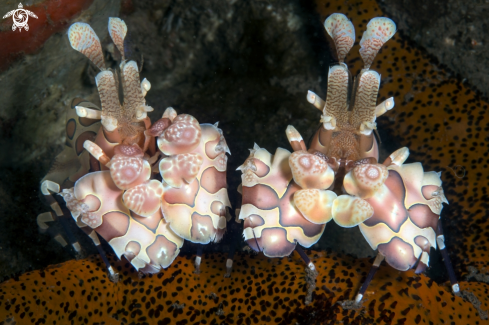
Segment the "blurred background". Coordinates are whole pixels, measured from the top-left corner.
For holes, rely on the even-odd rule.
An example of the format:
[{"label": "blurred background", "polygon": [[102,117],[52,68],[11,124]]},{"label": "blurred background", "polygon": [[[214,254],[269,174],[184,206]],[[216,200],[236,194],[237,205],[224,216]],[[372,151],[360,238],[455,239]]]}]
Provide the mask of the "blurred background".
[{"label": "blurred background", "polygon": [[[192,114],[202,123],[219,123],[232,153],[228,161],[228,188],[233,208],[238,200],[237,189],[241,173],[235,169],[243,163],[255,143],[273,153],[276,147],[290,148],[285,135],[286,125],[293,124],[308,140],[319,126],[320,112],[306,101],[307,89],[325,98],[328,68],[336,61],[322,24],[326,16],[338,11],[352,18],[359,38],[369,19],[378,16],[388,16],[397,23],[399,39],[422,53],[432,69],[444,73],[429,75],[432,79],[455,80],[480,98],[485,98],[487,91],[489,41],[485,19],[489,11],[489,0],[412,1],[402,0],[379,1],[221,0],[141,0],[29,0],[21,4],[37,15],[37,19],[29,17],[29,31],[12,31],[12,17],[0,21],[0,277],[43,267],[73,258],[73,253],[61,247],[51,236],[62,228],[54,222],[50,233],[39,233],[36,216],[49,210],[39,191],[40,181],[49,169],[54,158],[63,148],[65,140],[65,112],[74,97],[82,97],[96,104],[100,103],[94,80],[97,70],[85,57],[71,48],[65,33],[71,24],[78,21],[89,23],[99,36],[108,65],[115,69],[121,57],[111,42],[107,29],[108,17],[120,17],[127,23],[126,56],[142,66],[141,78],[147,78],[152,86],[145,100],[156,110],[148,115],[155,121],[160,118],[165,108],[172,105],[179,113]],[[361,257],[372,256],[373,252],[357,229],[342,229],[329,222],[322,240],[312,248],[339,251]],[[469,251],[471,247],[463,247],[464,237],[470,231],[479,238],[485,232],[467,225],[461,231],[455,220],[472,201],[465,201],[465,205],[452,205],[445,209],[448,246],[455,245],[458,251]],[[485,190],[487,180],[468,185],[461,181],[471,169],[469,164],[442,166],[431,160],[427,168],[453,172],[446,186],[455,189],[449,200],[468,194],[463,189],[471,186],[481,190],[480,201],[487,197]],[[394,150],[408,144],[396,132],[396,117],[404,107],[397,107],[380,119],[379,130],[383,145],[381,160]],[[233,218],[228,225],[229,230],[222,243],[206,247],[205,251],[243,249],[242,228]],[[400,88],[410,88],[412,83],[382,72],[383,81]],[[0,15],[19,7],[16,1],[0,0]],[[73,229],[89,253],[97,252],[73,223]],[[417,161],[436,153],[426,148],[425,152],[411,148]],[[487,210],[478,209],[481,226],[488,223]],[[487,145],[477,147],[478,156],[487,158]],[[181,253],[190,255],[196,249],[187,242]],[[413,101],[409,94],[395,99],[397,103]],[[441,263],[438,254],[432,256],[433,269]],[[481,161],[481,180],[487,175],[487,166]],[[455,264],[460,265],[465,257],[457,253]],[[379,101],[391,96],[381,91]],[[395,61],[382,59],[383,67]],[[452,122],[464,123],[463,119]]]}]

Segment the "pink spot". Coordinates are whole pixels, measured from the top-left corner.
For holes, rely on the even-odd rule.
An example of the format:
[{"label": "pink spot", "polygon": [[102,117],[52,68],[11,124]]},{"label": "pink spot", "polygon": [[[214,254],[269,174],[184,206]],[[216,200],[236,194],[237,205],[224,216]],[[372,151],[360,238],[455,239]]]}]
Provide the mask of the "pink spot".
[{"label": "pink spot", "polygon": [[312,167],[312,163],[310,159],[308,159],[310,158],[306,156],[299,158],[299,162],[303,167],[308,169]]},{"label": "pink spot", "polygon": [[122,174],[123,174],[125,178],[131,179],[134,178],[135,174],[135,170],[131,168],[126,168],[122,170]]},{"label": "pink spot", "polygon": [[144,154],[138,145],[122,145],[122,144],[115,147],[114,148],[114,153],[130,157],[143,157]]},{"label": "pink spot", "polygon": [[367,177],[372,178],[370,179],[375,179],[379,177],[379,171],[374,167],[370,167],[367,171],[366,173]]}]

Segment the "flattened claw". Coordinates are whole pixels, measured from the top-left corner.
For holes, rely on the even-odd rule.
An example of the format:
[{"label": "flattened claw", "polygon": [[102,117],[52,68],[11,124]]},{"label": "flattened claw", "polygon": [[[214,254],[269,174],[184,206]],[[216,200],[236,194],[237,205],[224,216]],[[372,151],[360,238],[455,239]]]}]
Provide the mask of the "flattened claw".
[{"label": "flattened claw", "polygon": [[287,237],[287,231],[285,228],[277,227],[267,228],[261,230],[258,235],[252,228],[245,228],[243,232],[244,240],[256,251],[262,251],[265,256],[270,257],[282,257],[290,255],[296,247],[296,242],[290,242]]},{"label": "flattened claw", "polygon": [[99,38],[93,30],[89,24],[79,22],[74,24],[69,28],[68,33],[69,40],[72,48],[82,53],[88,58],[101,70],[106,70]]},{"label": "flattened claw", "polygon": [[358,197],[347,195],[340,195],[334,202],[332,208],[332,215],[335,222],[339,225],[343,227],[348,228],[353,227],[363,222],[373,216],[374,211],[371,205],[366,201]]},{"label": "flattened claw", "polygon": [[303,151],[296,151],[290,155],[289,162],[293,177],[295,182],[304,189],[309,188],[322,189],[326,189],[330,187],[334,180],[334,172],[325,160],[316,155]]},{"label": "flattened claw", "polygon": [[163,180],[169,185],[174,188],[181,188],[185,183],[190,184],[197,176],[203,163],[203,159],[198,153],[190,153],[188,154],[180,154],[165,158],[160,161],[159,168]]},{"label": "flattened claw", "polygon": [[152,180],[147,183],[136,186],[129,189],[123,194],[123,201],[127,208],[139,215],[145,217],[149,217],[155,213],[159,208],[160,210],[161,197],[163,193],[163,187],[160,181],[156,180]]},{"label": "flattened claw", "polygon": [[142,157],[130,157],[118,154],[116,154],[107,166],[110,168],[110,174],[117,187],[123,190],[127,190],[133,187],[144,183],[150,179],[151,173],[151,167],[147,161],[142,159]]},{"label": "flattened claw", "polygon": [[332,217],[332,209],[333,203],[337,196],[334,192],[328,190],[310,189],[306,189],[302,190],[295,191],[293,198],[295,206],[299,209],[303,216],[309,221],[315,224],[324,224],[330,221]]},{"label": "flattened claw", "polygon": [[129,215],[129,210],[122,204],[122,197],[123,191],[118,188],[114,183],[108,171],[101,172],[93,172],[86,175],[81,178],[75,183],[75,187],[70,189],[64,189],[60,194],[65,200],[67,207],[70,211],[75,221],[80,221],[93,229],[98,227],[102,224],[108,213],[112,213],[124,215]]},{"label": "flattened claw", "polygon": [[374,196],[377,191],[379,191],[384,184],[389,174],[387,168],[381,164],[362,164],[357,166],[345,175],[343,185],[347,193],[351,195],[355,195],[363,199],[366,199]]},{"label": "flattened claw", "polygon": [[435,186],[441,187],[442,183],[441,178],[441,172],[429,171],[431,172],[424,172],[424,178],[423,176],[422,186],[433,185],[437,185]]}]

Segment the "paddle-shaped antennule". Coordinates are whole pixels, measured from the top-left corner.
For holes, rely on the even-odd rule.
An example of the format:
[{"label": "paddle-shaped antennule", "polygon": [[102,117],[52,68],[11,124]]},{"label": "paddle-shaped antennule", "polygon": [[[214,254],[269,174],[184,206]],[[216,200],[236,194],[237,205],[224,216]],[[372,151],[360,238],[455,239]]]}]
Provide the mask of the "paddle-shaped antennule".
[{"label": "paddle-shaped antennule", "polygon": [[124,39],[127,33],[127,27],[124,21],[119,18],[109,17],[109,19],[108,30],[111,38],[118,49],[122,57],[123,62],[125,60],[124,51]]},{"label": "paddle-shaped antennule", "polygon": [[361,49],[359,51],[365,65],[365,69],[369,69],[376,55],[382,46],[395,34],[396,30],[396,25],[391,19],[383,17],[378,17],[371,20],[370,21],[367,26],[367,29],[364,33],[360,42]]},{"label": "paddle-shaped antennule", "polygon": [[327,32],[334,41],[338,56],[338,61],[342,63],[353,45],[355,40],[355,32],[354,27],[350,20],[343,14],[335,13],[328,17],[325,21],[324,26]]},{"label": "paddle-shaped antennule", "polygon": [[100,70],[106,70],[105,65],[103,57],[101,46],[99,39],[93,29],[88,24],[84,23],[77,22],[70,27],[68,31],[68,35],[70,43],[72,48],[80,52],[90,59]]},{"label": "paddle-shaped antennule", "polygon": [[150,107],[145,105],[144,97],[151,86],[149,82],[145,79],[142,83],[140,82],[139,71],[136,61],[130,61],[125,64],[124,45],[124,39],[127,33],[127,27],[124,21],[119,18],[110,17],[108,27],[109,33],[114,43],[121,54],[122,58],[121,68],[122,72],[122,82],[124,97],[124,107],[126,113],[137,120],[142,120],[147,117],[147,112],[154,110]]}]

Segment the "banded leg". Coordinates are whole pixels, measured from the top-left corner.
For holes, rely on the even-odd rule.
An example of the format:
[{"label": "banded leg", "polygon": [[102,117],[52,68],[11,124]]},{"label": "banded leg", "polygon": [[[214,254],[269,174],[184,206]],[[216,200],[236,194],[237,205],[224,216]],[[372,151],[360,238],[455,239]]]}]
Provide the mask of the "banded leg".
[{"label": "banded leg", "polygon": [[37,217],[37,223],[41,233],[48,233],[50,237],[51,237],[59,243],[62,247],[68,251],[70,255],[72,252],[69,248],[68,244],[64,237],[59,233],[53,230],[53,227],[49,227],[49,225],[47,225],[47,222],[51,222],[56,221],[56,218],[53,212],[46,212],[39,214]]},{"label": "banded leg", "polygon": [[297,245],[295,249],[301,257],[305,263],[307,267],[311,270],[316,270],[315,266],[313,263],[301,247]]},{"label": "banded leg", "polygon": [[[75,255],[77,259],[84,257],[84,252],[81,246],[69,228],[67,219],[57,200],[53,197],[52,193],[56,193],[56,194],[60,192],[60,187],[57,183],[47,180],[41,183],[41,191],[54,213],[54,216],[51,212],[38,215],[37,222],[41,230],[46,230],[48,227],[45,222],[50,222],[55,220],[59,220],[67,236],[69,241],[75,252]],[[63,237],[59,234],[54,237],[64,248],[67,244]]]},{"label": "banded leg", "polygon": [[420,274],[426,271],[427,265],[428,260],[429,262],[429,254],[428,256],[429,251],[423,251],[420,255],[417,261],[416,265],[415,274]]},{"label": "banded leg", "polygon": [[[235,214],[236,216],[235,220],[239,225],[242,221],[239,217],[241,213],[242,204],[243,198],[243,186],[244,185],[240,184],[237,190],[239,194],[236,204]],[[248,246],[251,250],[252,251],[257,252],[261,252],[263,251],[259,244],[257,239],[254,233],[253,229],[251,229],[251,235],[252,233],[254,240],[252,245],[247,239]],[[248,218],[248,219],[252,228],[254,226],[251,218]],[[240,170],[241,166],[237,169]],[[251,236],[248,238],[251,239]],[[245,230],[248,229],[247,227]]]},{"label": "banded leg", "polygon": [[[235,220],[239,225],[242,221],[239,217],[241,212],[242,202],[242,191],[243,187],[240,183],[237,190],[239,194],[239,197],[236,204],[235,214],[236,216]],[[259,245],[256,237],[254,234],[253,228],[251,231],[252,231],[254,239],[254,243],[256,247],[255,251],[258,252],[262,252],[262,250]],[[253,249],[252,247],[253,246],[248,243],[249,247]],[[253,226],[253,224],[250,218],[250,222]]]},{"label": "banded leg", "polygon": [[376,257],[368,275],[360,290],[355,299],[355,303],[358,304],[362,299],[370,283],[378,269],[382,261],[384,260],[385,256],[379,253],[378,253],[377,257]]},{"label": "banded leg", "polygon": [[99,254],[107,268],[108,274],[110,281],[117,283],[119,279],[119,274],[115,272],[110,263],[104,251],[97,233],[89,227],[85,226],[86,227],[81,227],[81,228],[92,240]]},{"label": "banded leg", "polygon": [[232,247],[231,247],[228,255],[228,259],[226,261],[226,274],[223,276],[226,278],[230,278],[231,276],[232,268],[233,264],[233,260],[235,251],[235,247],[233,244]]},{"label": "banded leg", "polygon": [[298,244],[295,249],[301,257],[305,263],[306,264],[305,273],[306,271],[305,279],[306,277],[307,294],[306,292],[305,302],[306,306],[312,302],[312,294],[314,290],[316,287],[316,279],[318,275],[318,272],[313,263],[304,251]]},{"label": "banded leg", "polygon": [[[234,256],[236,249],[236,241],[234,241],[231,245],[228,253],[228,257],[226,261],[226,274],[223,276],[228,279],[231,275],[233,263]],[[229,226],[230,233],[239,233],[241,229],[242,228],[238,226],[238,222],[233,222],[235,223],[231,223],[230,228]],[[241,201],[239,204],[239,208],[241,208]],[[237,220],[242,221],[237,218],[234,220]],[[238,212],[237,217],[239,214]]]},{"label": "banded leg", "polygon": [[419,236],[415,238],[415,242],[422,250],[422,251],[418,259],[415,272],[417,274],[423,273],[425,271],[429,264],[429,255],[431,246],[429,242],[426,238]]},{"label": "banded leg", "polygon": [[200,274],[200,268],[202,256],[203,250],[203,245],[201,244],[196,244],[197,246],[197,252],[194,264],[195,266],[194,274]]},{"label": "banded leg", "polygon": [[441,252],[444,263],[447,270],[454,294],[460,294],[460,290],[459,285],[457,280],[445,245],[445,241],[442,228],[441,219],[439,219],[437,227],[437,244]]}]

